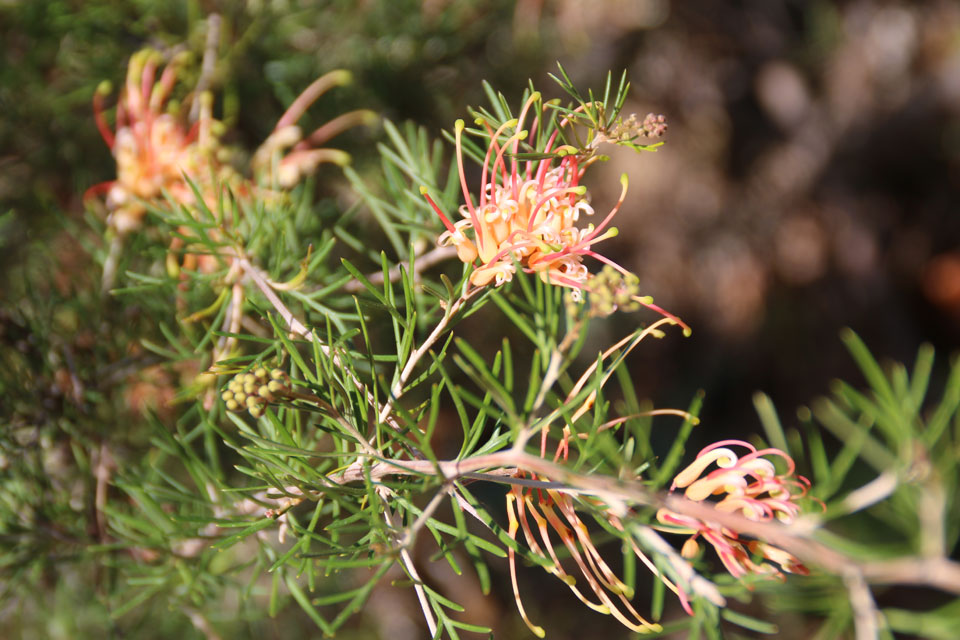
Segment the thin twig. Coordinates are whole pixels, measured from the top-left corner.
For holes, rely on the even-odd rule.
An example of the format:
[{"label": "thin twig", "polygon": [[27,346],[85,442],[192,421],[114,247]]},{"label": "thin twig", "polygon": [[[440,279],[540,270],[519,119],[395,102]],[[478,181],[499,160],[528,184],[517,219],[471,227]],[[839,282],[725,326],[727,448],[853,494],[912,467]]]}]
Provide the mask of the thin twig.
[{"label": "thin twig", "polygon": [[106,516],[107,493],[111,474],[111,470],[114,465],[114,460],[107,446],[106,442],[102,442],[99,448],[94,469],[94,475],[96,480],[95,499],[96,522],[98,538],[102,543],[108,539]]},{"label": "thin twig", "polygon": [[295,392],[291,393],[287,392],[287,397],[306,401],[317,405],[329,414],[349,435],[355,439],[368,455],[375,456],[381,455],[363,436],[356,428],[353,424],[346,420],[343,416],[333,405],[314,394]]},{"label": "thin twig", "polygon": [[878,612],[872,595],[862,573],[852,568],[844,573],[843,577],[853,614],[856,640],[875,640],[878,636]]},{"label": "thin twig", "polygon": [[217,52],[220,40],[221,18],[218,14],[212,13],[207,18],[207,28],[206,39],[200,74],[194,93],[195,98],[192,103],[189,116],[191,122],[195,122],[200,116],[201,101],[198,97],[210,88],[215,70]]},{"label": "thin twig", "polygon": [[849,493],[836,509],[832,511],[830,515],[851,514],[869,507],[889,497],[899,485],[899,480],[895,472],[886,471],[867,484]]},{"label": "thin twig", "polygon": [[449,485],[436,493],[413,524],[409,526],[400,545],[406,548],[410,548],[414,541],[418,532],[426,523],[443,501],[444,498],[449,494],[451,489]]},{"label": "thin twig", "polygon": [[910,557],[891,560],[868,561],[853,558],[813,538],[817,528],[800,527],[773,521],[768,522],[752,520],[737,513],[720,511],[711,503],[693,501],[677,494],[664,494],[653,492],[639,482],[625,481],[594,475],[580,474],[566,467],[527,453],[506,450],[499,452],[450,461],[408,460],[384,460],[368,466],[360,459],[329,479],[337,484],[361,481],[368,477],[374,482],[391,475],[441,475],[445,481],[474,476],[477,471],[508,468],[520,470],[563,484],[567,488],[555,490],[588,494],[603,500],[615,515],[622,517],[632,513],[627,505],[669,509],[676,513],[710,522],[783,549],[807,564],[819,566],[836,575],[844,575],[848,571],[859,571],[866,581],[877,584],[903,584],[927,586],[960,595],[960,564],[944,557]]},{"label": "thin twig", "polygon": [[124,238],[121,234],[115,232],[111,238],[107,257],[104,262],[103,271],[101,279],[101,298],[106,299],[110,294],[114,284],[116,276],[116,272],[123,248]]},{"label": "thin twig", "polygon": [[187,607],[182,610],[196,629],[202,633],[207,640],[221,640],[221,636],[213,627],[205,616],[195,609],[191,607]]},{"label": "thin twig", "polygon": [[[414,583],[414,587],[431,637],[435,637],[437,632],[437,623],[432,611],[421,579],[416,569],[412,558],[406,546],[401,545],[399,550],[401,563]],[[382,515],[386,523],[393,529],[397,529],[393,515],[389,507],[385,506]],[[384,486],[378,489],[386,489]]]}]

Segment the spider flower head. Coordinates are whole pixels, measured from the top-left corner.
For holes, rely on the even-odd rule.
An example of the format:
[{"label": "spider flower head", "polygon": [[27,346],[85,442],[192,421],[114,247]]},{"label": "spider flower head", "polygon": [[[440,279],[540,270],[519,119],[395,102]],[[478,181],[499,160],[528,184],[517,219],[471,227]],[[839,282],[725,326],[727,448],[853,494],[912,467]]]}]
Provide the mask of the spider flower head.
[{"label": "spider flower head", "polygon": [[178,203],[193,204],[193,191],[184,179],[184,173],[200,181],[209,181],[214,174],[223,177],[230,171],[218,161],[219,142],[217,136],[218,127],[212,117],[212,95],[201,95],[199,118],[193,126],[188,126],[179,111],[179,105],[169,99],[177,81],[178,72],[188,58],[187,53],[177,56],[161,70],[161,53],[146,49],[133,55],[128,66],[126,79],[117,102],[115,130],[111,130],[104,114],[104,99],[111,91],[110,83],[103,82],[95,93],[93,103],[95,119],[101,135],[115,157],[117,165],[117,179],[91,187],[87,195],[104,193],[110,214],[109,223],[117,232],[124,234],[140,227],[147,209],[142,202],[158,199],[166,192]]},{"label": "spider flower head", "polygon": [[352,82],[352,75],[346,70],[333,70],[315,80],[295,99],[277,122],[272,132],[254,154],[252,162],[253,172],[260,182],[269,182],[283,189],[290,189],[306,176],[315,171],[321,163],[332,163],[343,167],[350,162],[350,155],[343,151],[319,146],[346,130],[360,125],[373,126],[378,122],[380,116],[369,110],[356,110],[337,116],[305,136],[297,123],[311,105],[325,93],[335,87],[347,85]]},{"label": "spider flower head", "polygon": [[[581,218],[595,215],[584,188],[580,183],[586,169],[597,157],[586,158],[569,146],[554,147],[559,129],[547,141],[540,159],[518,160],[520,145],[529,135],[523,124],[532,107],[540,102],[540,95],[535,91],[527,100],[518,119],[507,121],[494,130],[484,118],[478,118],[476,122],[487,129],[489,143],[483,165],[480,188],[475,204],[465,177],[462,138],[465,126],[461,119],[455,125],[456,157],[465,204],[459,208],[460,218],[454,223],[440,208],[423,187],[421,191],[447,229],[437,240],[440,246],[454,245],[461,262],[477,265],[469,280],[474,286],[499,285],[512,279],[517,266],[528,273],[536,273],[546,282],[571,288],[578,294],[584,289],[589,273],[583,262],[583,256],[591,256],[622,271],[620,267],[594,251],[593,245],[617,234],[616,227],[607,227],[624,200],[627,188],[626,175],[621,178],[622,192],[616,205],[599,224],[577,225]],[[530,130],[536,130],[537,115]]]},{"label": "spider flower head", "polygon": [[[682,489],[686,498],[700,502],[715,498],[714,506],[718,511],[736,513],[755,521],[779,520],[784,523],[792,523],[801,511],[797,501],[806,496],[810,483],[805,477],[794,475],[795,464],[787,454],[775,448],[758,450],[746,442],[735,440],[725,440],[704,448],[693,462],[676,476],[670,491]],[[701,538],[711,545],[730,574],[737,578],[752,574],[783,578],[781,571],[806,575],[810,572],[798,559],[787,552],[761,541],[743,541],[738,532],[720,525],[661,509],[657,515],[658,520],[673,532],[690,534],[681,551],[684,557],[691,558],[699,552]],[[779,475],[769,457],[779,457],[786,462],[787,471]],[[732,447],[747,450],[739,457]],[[758,563],[753,558],[762,558]]]},{"label": "spider flower head", "polygon": [[[619,578],[605,561],[593,542],[588,528],[578,513],[578,498],[564,491],[550,488],[532,488],[515,484],[507,495],[508,534],[514,541],[521,530],[530,554],[538,557],[546,571],[561,580],[582,603],[597,612],[611,615],[627,628],[639,633],[661,632],[661,625],[647,620],[636,611],[631,602],[633,592],[627,584]],[[530,630],[539,637],[545,637],[544,629],[531,622],[522,605],[517,582],[515,551],[508,547],[508,556],[514,596],[519,613]],[[655,565],[631,539],[632,550],[641,561],[673,591],[679,596],[685,609],[689,610],[686,595],[657,569]],[[554,546],[554,540],[560,541],[566,551],[568,564],[576,565],[576,571],[568,573]],[[623,525],[614,514],[602,511],[611,526],[623,531]],[[549,480],[530,473],[525,480],[535,482]],[[590,507],[603,507],[597,500]],[[527,476],[522,471],[518,476]],[[578,586],[578,576],[582,581]]]},{"label": "spider flower head", "polygon": [[[178,204],[195,206],[197,191],[207,207],[216,211],[220,189],[227,186],[237,198],[269,197],[271,192],[241,175],[228,162],[232,151],[219,143],[224,125],[213,118],[213,95],[209,92],[188,95],[182,103],[170,99],[189,54],[178,55],[163,67],[160,52],[144,49],[131,57],[116,107],[115,130],[111,130],[104,113],[104,99],[111,91],[109,82],[102,83],[94,94],[93,107],[98,129],[116,159],[117,179],[90,187],[86,195],[105,195],[111,228],[122,234],[138,229],[146,212],[145,202],[157,200],[166,194]],[[349,156],[341,150],[314,148],[350,127],[374,122],[376,115],[366,110],[350,112],[332,120],[304,137],[296,123],[310,105],[332,87],[348,83],[351,75],[344,71],[332,71],[312,83],[291,105],[277,123],[274,131],[253,156],[253,171],[258,180],[283,189],[289,189],[324,161],[343,165],[349,162]],[[196,105],[196,118],[190,118],[188,105]]]}]

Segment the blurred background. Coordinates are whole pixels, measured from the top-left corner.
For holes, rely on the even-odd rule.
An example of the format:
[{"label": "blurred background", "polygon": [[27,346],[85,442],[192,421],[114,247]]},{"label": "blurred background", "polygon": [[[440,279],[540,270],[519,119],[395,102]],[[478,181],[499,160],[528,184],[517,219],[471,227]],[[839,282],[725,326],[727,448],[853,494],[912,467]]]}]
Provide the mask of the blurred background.
[{"label": "blurred background", "polygon": [[[943,364],[960,342],[960,6],[955,2],[804,1],[534,0],[472,2],[447,0],[105,2],[0,1],[0,304],[16,309],[20,267],[42,254],[54,261],[49,285],[69,293],[71,267],[84,259],[63,232],[65,219],[81,220],[83,190],[114,175],[114,162],[94,126],[89,100],[102,79],[121,82],[129,55],[145,46],[202,48],[205,16],[216,11],[223,19],[222,109],[233,116],[230,141],[252,150],[266,137],[285,105],[318,74],[346,67],[357,76],[354,85],[326,96],[308,115],[317,125],[349,109],[370,108],[395,121],[414,120],[436,137],[471,105],[486,104],[480,81],[487,80],[515,104],[529,79],[550,98],[562,95],[547,76],[560,61],[578,86],[601,89],[608,70],[625,71],[633,85],[624,112],[663,113],[669,124],[665,146],[655,153],[612,152],[610,161],[593,169],[586,180],[597,212],[607,212],[619,194],[619,175],[628,171],[631,189],[605,253],[640,276],[643,289],[694,327],[693,337],[670,336],[638,350],[631,358],[639,393],[662,406],[685,406],[698,388],[706,391],[702,422],[691,445],[759,431],[751,395],[758,389],[770,395],[788,427],[798,406],[827,391],[833,378],[862,381],[837,336],[842,327],[854,328],[878,357],[911,362],[921,342],[934,344]],[[578,610],[557,585],[546,585],[528,606],[536,617],[571,617],[566,628],[550,628],[553,639],[627,636],[607,618]],[[376,593],[366,616],[384,638],[421,637],[412,592],[385,589]],[[497,618],[507,639],[521,629],[507,589],[487,599],[459,595],[479,622]],[[376,172],[378,132],[346,135],[335,142],[352,153],[360,172]],[[324,170],[323,189],[347,208],[353,201],[334,170]],[[598,346],[626,333],[638,318],[618,317],[599,331]],[[21,330],[0,307],[0,349],[13,348]],[[287,637],[274,620],[273,637]]]}]

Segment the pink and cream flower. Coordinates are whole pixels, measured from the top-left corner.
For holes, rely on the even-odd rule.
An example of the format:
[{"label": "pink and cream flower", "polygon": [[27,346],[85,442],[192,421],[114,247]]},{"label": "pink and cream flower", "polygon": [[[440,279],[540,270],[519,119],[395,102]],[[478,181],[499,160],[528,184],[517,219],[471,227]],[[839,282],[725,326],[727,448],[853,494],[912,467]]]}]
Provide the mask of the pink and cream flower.
[{"label": "pink and cream flower", "polygon": [[[774,448],[758,450],[748,443],[737,440],[725,440],[704,448],[693,462],[676,476],[670,491],[683,489],[685,498],[702,503],[712,498],[714,508],[722,512],[737,513],[751,520],[792,523],[800,512],[799,500],[807,496],[809,481],[802,476],[794,476],[795,463],[785,452]],[[806,575],[809,570],[795,557],[786,551],[757,540],[744,541],[738,532],[719,524],[661,509],[657,514],[658,520],[672,532],[691,535],[682,546],[681,555],[690,559],[699,552],[701,539],[711,545],[730,574],[737,578],[752,574],[783,578],[781,571]],[[770,457],[779,457],[786,463],[787,471],[779,475]],[[738,455],[733,448],[746,449],[745,453]]]},{"label": "pink and cream flower", "polygon": [[[531,553],[540,558],[546,571],[561,580],[582,603],[597,612],[611,615],[627,628],[639,633],[650,633],[662,630],[662,626],[641,616],[632,605],[633,592],[614,572],[602,557],[591,538],[589,530],[577,512],[576,498],[563,491],[546,488],[531,488],[515,484],[507,495],[508,536],[515,541],[521,531]],[[509,565],[515,600],[519,613],[530,630],[539,637],[545,637],[544,629],[531,622],[522,604],[517,583],[515,551],[508,547]],[[679,595],[684,606],[688,608],[686,597],[669,579],[662,575],[650,559],[633,542],[633,550],[639,559],[672,590]],[[557,537],[566,550],[587,588],[577,587],[578,578],[567,572],[553,544],[552,537]],[[613,514],[605,513],[612,526],[623,529],[621,522]],[[536,481],[545,481],[531,473],[529,479]]]},{"label": "pink and cream flower", "polygon": [[[331,88],[349,83],[352,77],[345,70],[332,71],[314,81],[290,106],[277,123],[273,132],[252,157],[253,181],[233,169],[228,160],[230,153],[218,140],[223,125],[213,118],[213,95],[208,92],[189,94],[182,104],[171,100],[185,56],[177,56],[162,68],[162,56],[158,51],[144,50],[132,55],[117,104],[114,129],[110,127],[104,112],[104,99],[110,92],[109,83],[103,83],[94,94],[93,107],[97,128],[116,159],[117,175],[115,180],[93,185],[84,196],[104,195],[110,215],[109,226],[122,235],[139,228],[146,211],[145,203],[168,196],[178,204],[196,206],[196,191],[211,210],[216,210],[221,187],[228,186],[237,198],[270,197],[272,188],[289,189],[324,161],[344,165],[350,158],[345,152],[317,146],[347,129],[362,124],[371,124],[378,118],[371,111],[359,110],[341,115],[305,136],[296,123],[312,103]],[[197,103],[196,121],[188,119],[186,105]]]},{"label": "pink and cream flower", "polygon": [[104,83],[95,91],[93,104],[96,123],[101,135],[115,157],[117,165],[117,179],[90,187],[86,195],[105,194],[110,226],[122,235],[139,227],[146,212],[143,202],[158,199],[166,192],[179,203],[192,203],[193,193],[183,176],[187,174],[200,181],[217,172],[218,163],[214,155],[217,143],[214,131],[210,100],[202,100],[199,120],[192,126],[186,126],[183,120],[166,107],[177,80],[177,72],[183,57],[175,59],[163,69],[157,82],[160,54],[154,51],[144,50],[133,55],[128,66],[126,79],[117,105],[115,131],[111,129],[104,114],[104,99],[110,92],[109,83]]},{"label": "pink and cream flower", "polygon": [[[537,159],[519,160],[520,143],[529,136],[523,125],[533,106],[540,103],[540,94],[534,92],[526,102],[518,118],[505,122],[494,131],[482,117],[476,121],[487,129],[489,142],[483,164],[479,194],[475,204],[465,177],[462,138],[465,126],[461,119],[455,124],[456,158],[465,204],[459,208],[460,220],[452,222],[423,187],[421,191],[447,229],[437,240],[440,246],[454,246],[461,261],[476,266],[469,280],[474,286],[499,285],[512,279],[516,268],[539,275],[544,281],[570,288],[578,293],[584,290],[589,274],[582,257],[590,256],[625,272],[620,266],[594,251],[594,244],[617,234],[616,228],[608,225],[626,197],[627,177],[621,178],[622,190],[618,202],[600,223],[578,226],[581,216],[590,217],[595,213],[580,182],[587,168],[597,157],[583,157],[570,146],[555,147],[559,129],[552,133]],[[536,131],[539,114],[534,117],[531,130]],[[559,127],[568,125],[562,119]]]}]

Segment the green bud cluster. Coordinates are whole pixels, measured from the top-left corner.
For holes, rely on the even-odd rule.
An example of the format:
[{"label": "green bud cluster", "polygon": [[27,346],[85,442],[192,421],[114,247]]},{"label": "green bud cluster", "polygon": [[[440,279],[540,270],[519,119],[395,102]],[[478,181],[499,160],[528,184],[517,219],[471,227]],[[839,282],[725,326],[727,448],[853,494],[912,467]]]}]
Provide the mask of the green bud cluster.
[{"label": "green bud cluster", "polygon": [[625,275],[610,266],[605,266],[600,272],[592,276],[588,281],[586,288],[590,292],[591,315],[606,316],[611,314],[618,309],[624,311],[637,311],[642,305],[633,298],[639,297],[639,278],[633,274]]},{"label": "green bud cluster", "polygon": [[628,118],[619,120],[611,129],[609,135],[613,140],[629,141],[641,136],[648,138],[659,138],[663,136],[668,128],[665,116],[660,114],[649,113],[641,122],[635,114],[631,114]]},{"label": "green bud cluster", "polygon": [[251,371],[233,376],[220,396],[229,411],[248,411],[253,417],[258,418],[263,415],[266,405],[288,395],[291,391],[289,379],[286,373],[278,369],[269,370],[264,367],[259,367]]}]

